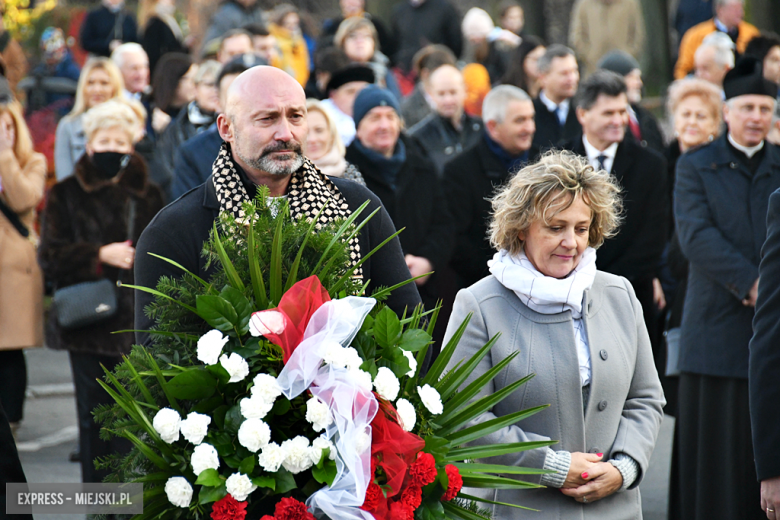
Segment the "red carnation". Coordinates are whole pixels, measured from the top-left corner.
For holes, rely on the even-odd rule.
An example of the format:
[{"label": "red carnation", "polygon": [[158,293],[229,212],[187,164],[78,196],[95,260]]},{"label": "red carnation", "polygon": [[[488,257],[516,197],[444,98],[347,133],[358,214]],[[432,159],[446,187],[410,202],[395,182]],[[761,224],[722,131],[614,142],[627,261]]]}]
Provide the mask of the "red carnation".
[{"label": "red carnation", "polygon": [[313,514],[309,512],[305,504],[293,498],[284,497],[275,507],[275,520],[316,520]]},{"label": "red carnation", "polygon": [[260,520],[275,520],[273,516],[268,515],[264,515]]},{"label": "red carnation", "polygon": [[237,501],[231,494],[227,494],[225,497],[213,504],[212,509],[211,518],[214,520],[244,520],[246,513],[247,503]]},{"label": "red carnation", "polygon": [[449,464],[444,468],[448,478],[448,488],[441,500],[445,502],[454,499],[460,491],[463,485],[463,480],[456,466]]},{"label": "red carnation", "polygon": [[413,486],[421,487],[431,483],[436,479],[437,473],[434,456],[429,453],[421,452],[417,456],[417,460],[409,469],[409,474]]},{"label": "red carnation", "polygon": [[375,483],[371,482],[368,487],[366,492],[366,496],[363,504],[360,508],[366,511],[371,511],[375,510],[378,506],[381,500],[385,498],[383,493],[381,487]]},{"label": "red carnation", "polygon": [[390,517],[394,520],[414,520],[414,510],[408,505],[402,501],[397,501],[392,504],[390,508]]},{"label": "red carnation", "polygon": [[401,497],[401,501],[406,504],[412,508],[412,510],[416,510],[420,506],[422,499],[422,489],[419,487],[413,485],[406,488],[402,493]]}]

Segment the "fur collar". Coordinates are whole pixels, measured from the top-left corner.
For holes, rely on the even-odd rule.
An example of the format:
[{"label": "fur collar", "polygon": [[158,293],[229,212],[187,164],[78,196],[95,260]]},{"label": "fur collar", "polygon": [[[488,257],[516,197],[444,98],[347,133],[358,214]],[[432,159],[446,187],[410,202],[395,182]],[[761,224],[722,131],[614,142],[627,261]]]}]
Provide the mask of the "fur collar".
[{"label": "fur collar", "polygon": [[109,186],[116,185],[138,196],[144,196],[147,190],[149,183],[147,169],[145,162],[141,156],[136,153],[132,153],[130,162],[123,172],[111,179],[106,180],[101,178],[96,168],[91,161],[89,155],[85,152],[75,167],[74,175],[85,192],[93,192]]}]

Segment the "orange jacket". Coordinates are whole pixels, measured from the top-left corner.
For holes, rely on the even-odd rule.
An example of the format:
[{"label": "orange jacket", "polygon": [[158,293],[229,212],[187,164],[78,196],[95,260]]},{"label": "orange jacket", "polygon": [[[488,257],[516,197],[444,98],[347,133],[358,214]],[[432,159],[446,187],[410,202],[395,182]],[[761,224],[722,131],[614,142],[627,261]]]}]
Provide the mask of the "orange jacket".
[{"label": "orange jacket", "polygon": [[[674,75],[675,79],[682,79],[694,69],[694,54],[706,36],[716,31],[716,26],[713,18],[694,26],[685,33],[681,41],[678,60],[675,66]],[[743,21],[738,25],[739,32],[736,44],[737,52],[744,53],[747,43],[752,39],[760,34],[759,29],[749,23]]]}]

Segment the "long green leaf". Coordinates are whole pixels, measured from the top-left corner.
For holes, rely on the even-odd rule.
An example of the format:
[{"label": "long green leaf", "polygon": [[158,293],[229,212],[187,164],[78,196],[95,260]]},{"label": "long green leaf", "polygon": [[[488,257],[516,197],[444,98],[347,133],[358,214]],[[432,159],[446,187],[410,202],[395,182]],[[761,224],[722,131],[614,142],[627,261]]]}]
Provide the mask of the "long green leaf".
[{"label": "long green leaf", "polygon": [[[445,436],[494,407],[497,404],[513,393],[521,386],[534,376],[530,375],[479,399],[470,404],[452,418],[445,422],[437,420],[440,428],[437,432],[438,435]],[[523,414],[524,411],[514,413]]]},{"label": "long green leaf", "polygon": [[515,351],[487,371],[469,384],[466,388],[462,389],[454,396],[444,402],[444,410],[442,414],[436,418],[438,423],[445,424],[456,414],[461,407],[479,393],[487,383],[496,377],[520,352]]},{"label": "long green leaf", "polygon": [[457,497],[462,499],[475,501],[497,505],[499,505],[521,509],[530,511],[539,512],[539,510],[523,506],[516,504],[494,501],[483,498],[462,493],[458,493]]},{"label": "long green leaf", "polygon": [[271,257],[269,278],[270,282],[270,300],[278,305],[282,296],[282,256],[283,234],[283,225],[287,208],[286,204],[276,218],[276,227],[272,243]]},{"label": "long green leaf", "polygon": [[147,403],[156,407],[157,407],[156,403],[147,387],[131,362],[127,356],[123,356],[124,364],[132,374],[132,379],[136,381],[136,383],[141,391]]},{"label": "long green leaf", "polygon": [[458,446],[481,438],[505,427],[510,426],[549,407],[547,404],[516,412],[487,421],[445,436],[450,441],[452,446]]},{"label": "long green leaf", "polygon": [[[342,240],[338,247],[344,249],[348,248],[350,242],[380,209],[381,208],[377,208],[352,231],[351,234]],[[320,278],[324,278],[334,266],[337,259],[337,255],[333,255],[324,266],[318,275]]]},{"label": "long green leaf", "polygon": [[160,482],[165,483],[170,476],[172,476],[171,472],[157,472],[155,473],[151,473],[132,479],[131,483],[151,483]]},{"label": "long green leaf", "polygon": [[170,465],[160,456],[157,454],[147,445],[130,432],[126,430],[118,433],[118,434],[130,440],[146,457],[151,462],[160,469],[164,471],[170,469]]},{"label": "long green leaf", "polygon": [[309,239],[313,234],[318,221],[323,211],[330,201],[332,199],[328,199],[322,206],[312,220],[303,241],[300,246],[292,265],[285,285],[284,292],[288,291],[298,280],[298,272],[303,252],[307,244]]},{"label": "long green leaf", "polygon": [[442,350],[423,380],[421,385],[435,383],[439,380],[444,369],[449,362],[453,354],[455,349],[470,321],[473,313],[469,313],[446,345]]},{"label": "long green leaf", "polygon": [[[174,507],[167,499],[167,497],[162,497],[158,496],[148,497],[146,490],[144,493],[144,513],[131,517],[131,520],[152,520],[156,517],[166,512]],[[159,489],[164,491],[164,487],[160,487]],[[150,491],[156,491],[158,488],[156,488]]]},{"label": "long green leaf", "polygon": [[470,446],[451,449],[444,458],[442,462],[458,462],[466,460],[470,460],[487,458],[520,452],[550,446],[559,442],[551,439],[550,441],[535,441],[512,443],[504,443],[475,446]]},{"label": "long green leaf", "polygon": [[485,345],[458,369],[451,371],[451,377],[435,386],[439,392],[442,400],[448,399],[468,377],[492,348],[501,335],[500,331],[494,335]]},{"label": "long green leaf", "polygon": [[[419,279],[426,277],[429,274],[425,274],[410,278],[401,282],[390,287],[384,288],[372,293],[372,297],[379,299],[383,298],[390,294],[394,291]],[[413,318],[407,318],[407,320],[411,320]],[[434,311],[429,311],[430,314]]]},{"label": "long green leaf", "polygon": [[154,253],[148,252],[149,255],[159,259],[168,263],[180,269],[191,276],[204,286],[209,293],[213,289],[212,285],[188,270],[183,266],[175,261]]},{"label": "long green leaf", "polygon": [[462,475],[464,487],[496,489],[534,489],[543,488],[544,486],[524,481],[492,475]]},{"label": "long green leaf", "polygon": [[217,254],[222,264],[229,282],[232,286],[242,291],[245,291],[245,285],[241,280],[232,262],[228,256],[221,241],[217,227],[217,220],[215,219],[213,226],[214,240],[213,240]]},{"label": "long green leaf", "polygon": [[268,298],[262,274],[258,262],[257,253],[255,249],[254,232],[254,216],[250,219],[249,232],[247,240],[249,267],[251,281],[256,302],[262,310],[268,308]]},{"label": "long green leaf", "polygon": [[167,383],[158,365],[151,354],[145,350],[145,352],[154,372],[157,379],[168,401],[172,408],[176,410],[181,414],[183,414],[179,406],[177,401],[170,393],[167,387]]},{"label": "long green leaf", "polygon": [[452,518],[462,520],[490,520],[490,517],[487,517],[477,514],[451,502],[444,502],[443,505],[444,511],[448,514],[447,518]]},{"label": "long green leaf", "polygon": [[328,256],[331,248],[338,242],[349,227],[358,217],[366,207],[370,204],[370,200],[366,200],[358,209],[354,211],[350,217],[346,219],[329,243],[319,260],[311,272],[315,273],[319,273],[319,271]]},{"label": "long green leaf", "polygon": [[547,470],[536,468],[530,468],[515,466],[510,466],[502,465],[459,462],[452,464],[457,467],[461,474],[468,473],[484,473],[507,474],[524,474],[531,475],[556,473],[554,470]]},{"label": "long green leaf", "polygon": [[359,261],[349,268],[347,272],[337,281],[331,289],[331,292],[336,293],[342,289],[347,280],[353,276],[355,271],[363,265],[367,260],[388,243],[399,235],[405,228],[402,228],[387,238],[371,251],[362,257],[360,261]]},{"label": "long green leaf", "polygon": [[157,296],[167,299],[189,310],[195,314],[198,315],[197,309],[191,306],[177,300],[157,290],[141,286],[132,285],[126,284],[122,284],[122,287],[127,287],[133,289],[142,291]]}]

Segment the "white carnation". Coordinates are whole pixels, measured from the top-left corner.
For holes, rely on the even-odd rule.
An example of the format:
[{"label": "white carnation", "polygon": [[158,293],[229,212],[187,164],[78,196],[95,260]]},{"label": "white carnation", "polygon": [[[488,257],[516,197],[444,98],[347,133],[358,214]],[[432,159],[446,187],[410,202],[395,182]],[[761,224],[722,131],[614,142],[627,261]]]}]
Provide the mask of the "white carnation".
[{"label": "white carnation", "polygon": [[417,362],[412,352],[404,350],[403,353],[407,359],[410,367],[410,371],[406,373],[406,376],[411,377],[415,375],[417,368]]},{"label": "white carnation", "polygon": [[226,479],[226,486],[227,492],[231,494],[235,500],[240,502],[246,500],[247,496],[258,488],[252,483],[248,476],[240,473],[235,473]]},{"label": "white carnation", "polygon": [[238,437],[239,443],[250,451],[255,453],[265,446],[270,442],[271,434],[270,427],[264,422],[259,419],[248,419],[241,424],[238,433]]},{"label": "white carnation", "polygon": [[323,354],[323,361],[331,366],[343,368],[346,366],[343,362],[345,358],[345,349],[338,342],[329,342],[327,345]]},{"label": "white carnation", "polygon": [[261,397],[254,395],[251,397],[241,399],[239,402],[242,416],[248,419],[263,419],[273,407],[273,403],[266,401]]},{"label": "white carnation", "polygon": [[327,404],[323,402],[317,397],[312,397],[306,402],[307,409],[305,419],[312,424],[312,428],[318,432],[323,430],[333,422],[333,418]]},{"label": "white carnation", "polygon": [[385,399],[392,401],[396,399],[400,390],[400,382],[391,369],[384,367],[380,367],[374,380],[373,385],[379,395]]},{"label": "white carnation", "polygon": [[361,390],[370,393],[373,386],[371,374],[367,372],[362,370],[351,371],[351,374],[354,375]]},{"label": "white carnation", "polygon": [[259,464],[268,472],[272,473],[277,471],[284,461],[285,457],[285,450],[275,442],[271,442],[262,448],[262,452],[258,457]]},{"label": "white carnation", "polygon": [[371,447],[371,434],[367,431],[363,431],[358,433],[356,437],[355,444],[355,448],[358,454],[360,454]]},{"label": "white carnation", "polygon": [[215,448],[211,445],[207,443],[202,443],[194,448],[191,460],[191,465],[196,476],[199,476],[201,472],[207,469],[218,469],[220,464],[218,454]]},{"label": "white carnation", "polygon": [[239,382],[245,378],[249,373],[249,368],[247,363],[238,353],[231,353],[229,356],[224,354],[220,358],[220,362],[222,366],[230,375],[229,383]]},{"label": "white carnation", "polygon": [[285,317],[278,311],[272,310],[253,312],[250,321],[249,329],[251,335],[255,337],[264,336],[270,333],[278,335],[284,331],[285,327]]},{"label": "white carnation", "polygon": [[197,344],[197,358],[207,365],[213,365],[217,363],[220,355],[225,344],[229,341],[229,337],[225,336],[218,330],[214,329],[200,337]]},{"label": "white carnation", "polygon": [[189,482],[183,477],[172,477],[167,480],[165,487],[165,491],[168,499],[174,506],[185,508],[189,507],[192,497],[193,489]]},{"label": "white carnation", "polygon": [[407,400],[401,397],[396,403],[396,408],[404,430],[407,431],[411,431],[414,427],[416,423],[416,411],[413,405]]},{"label": "white carnation", "polygon": [[268,374],[263,373],[257,375],[253,380],[253,387],[251,388],[251,392],[254,397],[260,398],[269,403],[273,404],[277,397],[278,397],[282,394],[282,390],[276,378]]},{"label": "white carnation", "polygon": [[346,368],[351,371],[358,370],[364,362],[355,348],[351,347],[345,348],[343,353],[345,357],[343,363]]},{"label": "white carnation", "polygon": [[164,408],[158,411],[153,420],[153,426],[164,442],[170,444],[178,440],[179,438],[181,419],[180,415],[174,410],[170,408]]},{"label": "white carnation", "polygon": [[335,460],[336,454],[335,447],[331,441],[322,436],[320,436],[312,441],[312,450],[318,450],[319,452],[316,457],[315,465],[321,457],[322,450],[326,449],[330,449],[329,456],[329,460]]},{"label": "white carnation", "polygon": [[308,469],[313,465],[311,459],[309,441],[306,437],[298,436],[293,439],[284,441],[281,447],[285,453],[285,458],[282,464],[285,468],[293,474],[297,474]]},{"label": "white carnation", "polygon": [[422,387],[417,387],[418,393],[424,405],[432,414],[437,415],[443,413],[443,405],[438,391],[429,385],[427,384]]},{"label": "white carnation", "polygon": [[185,439],[193,444],[198,445],[202,442],[207,433],[208,426],[211,422],[211,417],[194,412],[188,414],[187,418],[180,423],[180,429],[181,433]]}]

